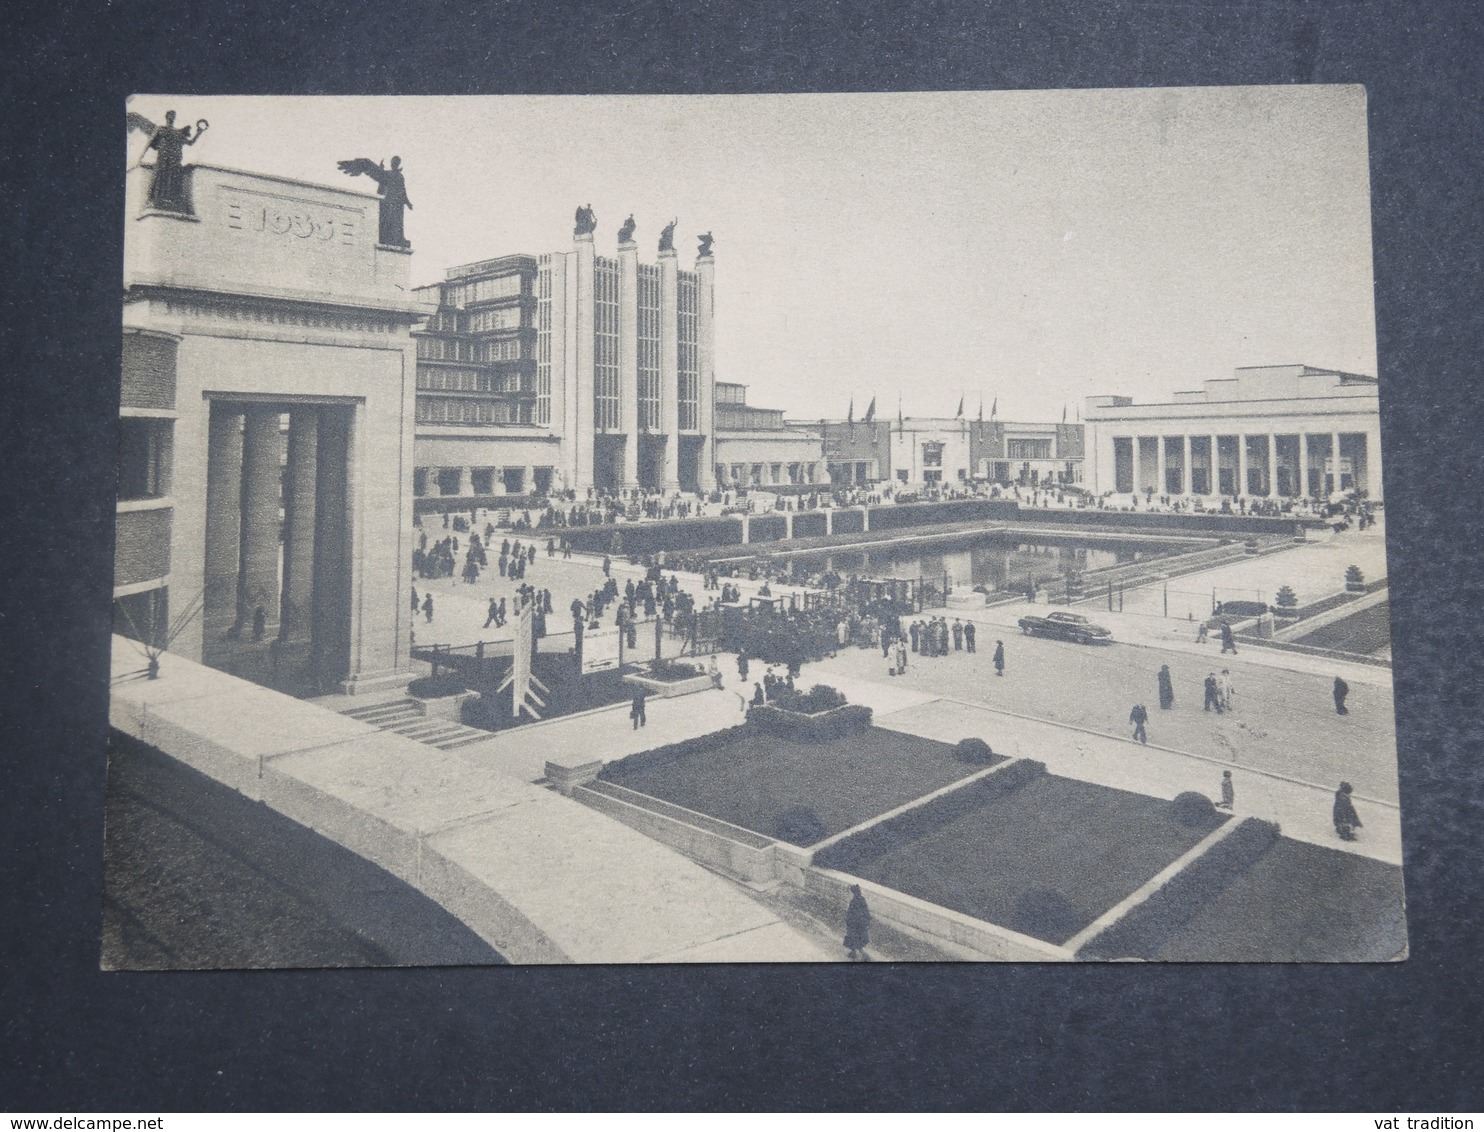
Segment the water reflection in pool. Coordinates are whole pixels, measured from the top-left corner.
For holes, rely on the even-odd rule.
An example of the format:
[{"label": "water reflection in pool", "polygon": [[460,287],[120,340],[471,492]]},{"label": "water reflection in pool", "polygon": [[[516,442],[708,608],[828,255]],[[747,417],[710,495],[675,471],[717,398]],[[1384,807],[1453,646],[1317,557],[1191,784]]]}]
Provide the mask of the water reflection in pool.
[{"label": "water reflection in pool", "polygon": [[1027,542],[1001,536],[981,536],[971,543],[914,544],[909,542],[864,552],[835,552],[826,556],[811,556],[799,559],[800,568],[812,574],[832,569],[843,575],[901,578],[935,578],[947,574],[957,586],[982,586],[991,591],[1024,589],[1032,579],[1039,583],[1060,577],[1073,570],[1085,573],[1113,566],[1160,557],[1188,549],[1174,544],[1148,545],[1127,542],[1067,541],[1054,544]]}]

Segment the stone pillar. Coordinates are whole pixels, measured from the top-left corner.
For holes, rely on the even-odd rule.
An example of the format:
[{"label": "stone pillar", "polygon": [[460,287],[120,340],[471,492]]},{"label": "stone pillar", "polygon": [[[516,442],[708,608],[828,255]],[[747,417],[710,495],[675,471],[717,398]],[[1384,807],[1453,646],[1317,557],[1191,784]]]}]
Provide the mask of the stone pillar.
[{"label": "stone pillar", "polygon": [[243,414],[241,408],[225,402],[214,402],[209,410],[205,528],[203,623],[213,631],[230,624],[237,614],[242,496]]},{"label": "stone pillar", "polygon": [[[351,598],[354,588],[356,565],[352,560],[350,457],[351,444],[350,409],[322,408],[319,413],[316,459],[316,502],[313,589],[311,601],[312,637],[312,663],[322,685],[328,688],[350,676],[352,631]],[[406,600],[406,594],[398,593],[398,601]]]},{"label": "stone pillar", "polygon": [[698,462],[700,489],[708,492],[714,490],[714,448],[715,428],[714,397],[715,375],[714,256],[708,254],[697,258],[698,292],[697,331],[699,383],[698,420],[702,441]]},{"label": "stone pillar", "polygon": [[257,608],[261,606],[270,625],[276,623],[280,600],[280,569],[281,443],[279,410],[275,407],[252,406],[246,409],[243,445],[243,478],[240,575],[238,613],[249,628]]},{"label": "stone pillar", "polygon": [[[660,294],[660,349],[659,364],[661,399],[661,429],[665,438],[662,474],[662,489],[669,493],[679,489],[679,452],[680,440],[678,326],[678,254],[672,249],[658,254],[661,277]],[[704,473],[698,467],[698,477]]]},{"label": "stone pillar", "polygon": [[794,512],[790,511],[784,511],[785,525],[785,539],[791,539],[794,537]]},{"label": "stone pillar", "polygon": [[870,508],[867,506],[862,506],[862,512],[863,532],[869,532],[870,528]]},{"label": "stone pillar", "polygon": [[1167,461],[1165,437],[1161,435],[1155,438],[1156,448],[1156,495],[1163,495],[1167,493]]},{"label": "stone pillar", "polygon": [[290,417],[285,509],[284,583],[279,637],[284,640],[308,637],[311,623],[314,562],[314,539],[317,486],[318,412],[313,408],[294,409]]},{"label": "stone pillar", "polygon": [[1182,454],[1181,495],[1193,494],[1193,486],[1192,439],[1189,435],[1185,435],[1181,438],[1182,444]]},{"label": "stone pillar", "polygon": [[828,507],[824,509],[825,521],[825,535],[830,536],[833,532],[832,527],[833,507]]},{"label": "stone pillar", "polygon": [[1266,495],[1274,498],[1277,494],[1277,480],[1276,473],[1277,469],[1276,434],[1270,432],[1267,437],[1267,488]]},{"label": "stone pillar", "polygon": [[624,442],[620,482],[625,489],[639,488],[639,447],[638,342],[637,245],[630,240],[618,245],[619,278],[618,363],[620,394],[620,428],[624,435]]},{"label": "stone pillar", "polygon": [[522,489],[523,493],[528,495],[533,493],[535,489],[535,483],[534,466],[528,464],[523,467],[523,473]]},{"label": "stone pillar", "polygon": [[1219,435],[1211,435],[1210,440],[1210,456],[1208,494],[1212,496],[1217,496],[1221,495],[1219,469]]},{"label": "stone pillar", "polygon": [[1342,489],[1341,458],[1341,434],[1334,431],[1331,435],[1331,451],[1332,477],[1331,492],[1338,492]]},{"label": "stone pillar", "polygon": [[1301,498],[1305,498],[1309,496],[1307,434],[1301,431],[1298,435],[1298,460],[1297,464],[1299,480],[1297,495]]},{"label": "stone pillar", "polygon": [[1237,437],[1237,455],[1238,461],[1237,472],[1238,496],[1244,496],[1250,494],[1248,487],[1248,473],[1247,436],[1239,433]]},{"label": "stone pillar", "polygon": [[1383,457],[1378,427],[1363,434],[1365,449],[1366,490],[1368,499],[1379,502],[1384,496],[1384,485],[1382,471],[1382,461]]},{"label": "stone pillar", "polygon": [[458,496],[466,496],[472,494],[472,488],[470,468],[465,465],[457,469],[458,473],[458,484],[455,494]]},{"label": "stone pillar", "polygon": [[594,260],[595,255],[592,234],[574,236],[574,284],[569,318],[575,326],[574,377],[569,387],[574,391],[572,418],[575,432],[568,439],[575,447],[576,488],[581,493],[594,484],[595,387],[594,358],[595,345]]}]

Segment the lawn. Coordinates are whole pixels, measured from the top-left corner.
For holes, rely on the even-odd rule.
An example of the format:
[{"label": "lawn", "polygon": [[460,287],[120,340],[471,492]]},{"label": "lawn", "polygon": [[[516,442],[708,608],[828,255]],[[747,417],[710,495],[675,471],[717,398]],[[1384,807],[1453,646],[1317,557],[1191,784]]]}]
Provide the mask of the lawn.
[{"label": "lawn", "polygon": [[1187,924],[1147,958],[1172,961],[1335,962],[1376,962],[1397,958],[1406,948],[1405,910],[1401,870],[1381,861],[1283,838],[1279,840],[1239,878],[1203,904]]},{"label": "lawn", "polygon": [[1177,822],[1167,801],[1042,774],[1013,791],[991,796],[920,837],[900,842],[878,856],[856,864],[853,870],[866,879],[954,910],[1060,945],[1207,836],[1224,819],[1213,813],[1194,826]]},{"label": "lawn", "polygon": [[[983,767],[958,761],[951,745],[872,727],[843,739],[814,743],[801,742],[748,727],[714,745],[653,766],[638,758],[611,763],[602,776],[616,784],[763,834],[805,845],[830,836],[966,777]],[[811,810],[817,817],[816,837],[790,837],[799,809]]]}]

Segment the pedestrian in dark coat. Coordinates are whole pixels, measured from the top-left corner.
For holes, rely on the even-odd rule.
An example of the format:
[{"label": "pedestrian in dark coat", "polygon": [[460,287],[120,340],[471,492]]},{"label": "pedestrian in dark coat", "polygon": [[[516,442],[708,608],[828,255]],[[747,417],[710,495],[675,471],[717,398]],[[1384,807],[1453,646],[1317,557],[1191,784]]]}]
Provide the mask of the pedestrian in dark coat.
[{"label": "pedestrian in dark coat", "polygon": [[633,722],[633,729],[637,729],[646,725],[646,691],[640,687],[635,690],[632,702],[630,715]]},{"label": "pedestrian in dark coat", "polygon": [[1147,744],[1147,738],[1145,727],[1148,718],[1147,709],[1141,704],[1135,704],[1131,712],[1130,721],[1134,726],[1133,739],[1138,741],[1142,744]]},{"label": "pedestrian in dark coat", "polygon": [[1158,674],[1159,701],[1161,709],[1168,710],[1173,707],[1174,697],[1172,678],[1167,664],[1162,666]]},{"label": "pedestrian in dark coat", "polygon": [[499,615],[499,608],[498,603],[495,599],[491,598],[488,605],[487,619],[483,627],[487,628],[498,621]]},{"label": "pedestrian in dark coat", "polygon": [[744,682],[748,679],[749,665],[749,660],[745,650],[738,653],[737,662],[737,667],[740,680]]},{"label": "pedestrian in dark coat", "polygon": [[1005,664],[1005,657],[1004,648],[1002,640],[997,640],[992,659],[996,672],[997,677],[1002,677],[1004,672]]},{"label": "pedestrian in dark coat", "polygon": [[909,635],[911,643],[911,648],[914,653],[919,652],[919,642],[920,628],[918,622],[913,622],[909,627]]},{"label": "pedestrian in dark coat", "polygon": [[974,653],[976,650],[976,635],[977,631],[974,622],[967,620],[964,624],[964,640],[967,653]]},{"label": "pedestrian in dark coat", "polygon": [[1221,651],[1223,655],[1229,651],[1235,655],[1237,650],[1230,624],[1227,622],[1223,622],[1221,628],[1221,634],[1222,646]]},{"label": "pedestrian in dark coat", "polygon": [[1351,801],[1352,785],[1342,781],[1336,793],[1333,808],[1333,821],[1337,834],[1341,839],[1349,841],[1355,840],[1355,830],[1363,825]]},{"label": "pedestrian in dark coat", "polygon": [[1219,687],[1214,673],[1210,673],[1204,681],[1204,711],[1210,711],[1214,708],[1219,715],[1222,711]]},{"label": "pedestrian in dark coat", "polygon": [[1234,809],[1235,791],[1231,771],[1227,770],[1223,772],[1223,777],[1220,785],[1221,795],[1221,800],[1216,807],[1230,811]]},{"label": "pedestrian in dark coat", "polygon": [[422,608],[426,622],[430,623],[433,619],[433,601],[432,594],[429,593],[425,596]]},{"label": "pedestrian in dark coat", "polygon": [[846,912],[846,930],[843,943],[848,952],[849,960],[856,961],[866,959],[865,950],[869,943],[870,912],[859,885],[851,885],[852,896]]},{"label": "pedestrian in dark coat", "polygon": [[765,702],[765,694],[761,684],[755,682],[753,696],[751,702],[753,706],[762,706]]},{"label": "pedestrian in dark coat", "polygon": [[1345,703],[1349,690],[1348,684],[1341,678],[1337,676],[1334,681],[1333,696],[1337,714],[1344,715],[1349,714]]},{"label": "pedestrian in dark coat", "polygon": [[953,647],[955,651],[962,651],[963,647],[964,632],[961,620],[956,618],[952,627]]},{"label": "pedestrian in dark coat", "polygon": [[411,590],[411,612],[415,614],[420,609],[420,599],[414,585]]}]

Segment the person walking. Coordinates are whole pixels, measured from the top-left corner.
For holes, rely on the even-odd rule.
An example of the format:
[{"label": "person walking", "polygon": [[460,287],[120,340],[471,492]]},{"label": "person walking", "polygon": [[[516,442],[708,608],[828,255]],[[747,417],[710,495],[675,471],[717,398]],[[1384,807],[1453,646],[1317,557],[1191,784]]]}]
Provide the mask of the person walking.
[{"label": "person walking", "polygon": [[869,943],[870,912],[859,885],[851,885],[852,894],[845,916],[846,930],[843,942],[851,961],[867,961],[868,957],[865,950]]},{"label": "person walking", "polygon": [[919,651],[920,622],[914,621],[909,625],[909,633],[912,651],[915,653]]},{"label": "person walking", "polygon": [[965,648],[968,653],[975,653],[976,649],[976,638],[977,632],[975,624],[972,620],[964,622],[964,638]]},{"label": "person walking", "polygon": [[1349,690],[1349,686],[1341,677],[1336,676],[1333,687],[1333,697],[1337,714],[1342,715],[1349,715],[1346,705],[1346,700]]},{"label": "person walking", "polygon": [[1160,708],[1164,710],[1169,710],[1173,707],[1174,699],[1173,683],[1168,664],[1162,665],[1157,676]]},{"label": "person walking", "polygon": [[744,682],[748,679],[749,669],[749,659],[745,647],[738,652],[737,661],[737,666],[739,679]]},{"label": "person walking", "polygon": [[1143,744],[1147,744],[1146,726],[1148,715],[1146,708],[1141,703],[1134,705],[1129,720],[1134,726],[1133,739]]},{"label": "person walking", "polygon": [[718,667],[716,655],[712,654],[709,659],[708,663],[707,672],[715,689],[720,690],[723,688],[723,680],[722,675]]},{"label": "person walking", "polygon": [[1002,677],[1004,673],[1005,663],[1005,654],[1002,640],[997,640],[992,660],[996,673],[996,677]]},{"label": "person walking", "polygon": [[955,617],[952,628],[953,647],[954,651],[962,651],[964,642],[964,631],[961,619]]},{"label": "person walking", "polygon": [[1202,620],[1198,626],[1196,641],[1197,644],[1203,644],[1207,643],[1209,634],[1208,621]]},{"label": "person walking", "polygon": [[431,623],[433,619],[434,611],[433,598],[431,592],[425,595],[422,607],[426,622]]},{"label": "person walking", "polygon": [[1221,800],[1215,805],[1220,808],[1230,811],[1234,809],[1235,793],[1231,770],[1225,770],[1220,785]]},{"label": "person walking", "polygon": [[487,618],[483,628],[487,628],[499,621],[499,606],[496,599],[491,598],[488,605]]},{"label": "person walking", "polygon": [[761,683],[754,682],[754,690],[751,702],[753,706],[761,706],[765,704],[766,698],[764,690]]},{"label": "person walking", "polygon": [[642,687],[638,687],[633,696],[630,713],[634,729],[636,730],[646,725],[646,692]]},{"label": "person walking", "polygon": [[1210,673],[1204,680],[1204,711],[1216,710],[1217,714],[1221,714],[1222,710],[1220,698],[1220,690],[1214,673]]},{"label": "person walking", "polygon": [[1221,635],[1222,645],[1221,652],[1224,656],[1228,651],[1235,655],[1237,651],[1230,623],[1223,620],[1221,627]]},{"label": "person walking", "polygon": [[1232,681],[1229,669],[1224,668],[1219,679],[1221,709],[1225,712],[1229,712],[1233,710],[1234,685]]},{"label": "person walking", "polygon": [[1362,823],[1354,807],[1351,796],[1353,789],[1350,783],[1341,781],[1335,795],[1332,818],[1337,834],[1342,840],[1351,841],[1355,840],[1355,830],[1361,827]]},{"label": "person walking", "polygon": [[416,614],[420,607],[420,598],[414,585],[411,589],[411,613]]}]

